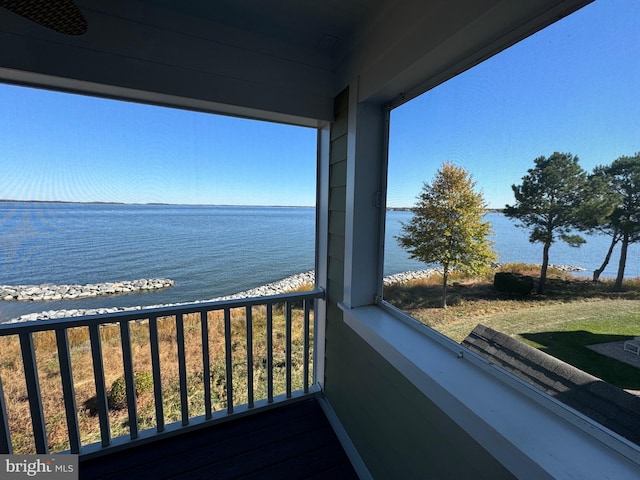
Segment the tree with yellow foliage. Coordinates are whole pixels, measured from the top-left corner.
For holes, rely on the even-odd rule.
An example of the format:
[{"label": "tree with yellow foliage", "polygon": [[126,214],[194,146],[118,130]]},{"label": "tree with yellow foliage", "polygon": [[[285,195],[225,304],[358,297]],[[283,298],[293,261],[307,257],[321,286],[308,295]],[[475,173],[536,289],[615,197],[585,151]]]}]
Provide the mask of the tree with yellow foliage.
[{"label": "tree with yellow foliage", "polygon": [[488,237],[492,232],[490,223],[484,220],[486,206],[482,193],[475,191],[476,184],[464,169],[446,161],[437,172],[431,184],[425,183],[412,210],[413,216],[409,222],[402,224],[402,234],[396,238],[400,246],[409,252],[410,257],[428,264],[436,264],[442,267],[443,278],[442,285],[442,307],[446,309],[447,284],[450,273],[455,270],[462,273],[471,274],[479,273],[497,258]]}]

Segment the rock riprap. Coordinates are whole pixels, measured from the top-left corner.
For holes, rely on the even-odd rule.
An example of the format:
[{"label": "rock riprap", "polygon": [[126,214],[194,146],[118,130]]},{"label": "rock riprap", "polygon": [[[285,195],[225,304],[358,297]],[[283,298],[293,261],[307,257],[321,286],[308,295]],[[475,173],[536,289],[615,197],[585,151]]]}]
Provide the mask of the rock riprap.
[{"label": "rock riprap", "polygon": [[[206,300],[191,302],[189,303],[200,303],[216,301],[242,299],[246,298],[273,295],[289,292],[300,288],[304,285],[313,285],[315,278],[314,270],[301,273],[261,286],[255,288],[230,295]],[[5,323],[16,323],[28,321],[56,319],[91,315],[106,314],[141,310],[153,308],[186,305],[183,303],[174,303],[170,304],[154,305],[146,307],[137,306],[133,307],[113,307],[89,309],[75,309],[65,310],[63,309],[44,311],[37,313],[26,314],[8,321]]]},{"label": "rock riprap", "polygon": [[213,301],[230,300],[265,296],[281,294],[290,292],[300,288],[304,285],[313,285],[315,281],[315,271],[309,271],[290,276],[280,280],[257,287],[252,289],[221,297],[214,298],[208,301]]},{"label": "rock riprap", "polygon": [[[313,285],[315,281],[315,275],[313,271],[309,271],[290,276],[281,280],[251,289],[226,296],[205,300],[206,302],[239,299],[279,294],[289,292],[300,288],[304,285]],[[166,304],[146,307],[119,307],[88,309],[60,310],[53,310],[23,315],[17,318],[11,319],[7,323],[60,318],[141,310],[148,308],[185,305],[183,304]],[[431,275],[440,271],[436,269],[424,269],[420,270],[408,271],[388,276],[383,279],[386,286],[429,277]],[[151,282],[158,281],[160,286],[150,288],[137,287],[141,290],[156,288],[163,288],[173,285],[173,280],[157,279],[155,280],[141,280],[129,282],[120,282],[112,284],[99,284],[104,285],[134,284],[138,282]],[[585,269],[580,267],[565,265],[560,267],[566,271],[580,271]],[[0,286],[0,299],[6,299],[2,296],[5,288],[19,288]],[[43,287],[56,287],[51,285],[35,286],[35,288],[43,289]],[[109,292],[109,288],[104,288],[105,294],[126,292]],[[202,303],[202,300],[189,303]],[[28,288],[31,286],[22,286],[20,288]],[[17,300],[17,298],[9,298],[9,300]],[[127,292],[132,292],[138,290],[128,290]],[[45,300],[45,298],[39,298],[36,300]],[[65,297],[69,298],[79,298],[77,297]],[[89,291],[93,291],[90,287]]]},{"label": "rock riprap", "polygon": [[[306,285],[313,285],[315,281],[315,271],[302,272],[277,281],[248,290],[229,295],[191,303],[199,303],[215,301],[232,300],[280,294],[299,289]],[[52,310],[28,314],[7,321],[7,323],[15,323],[28,321],[53,319],[92,315],[126,312],[150,308],[185,305],[178,303],[143,307],[139,306],[131,307],[114,307],[90,309]],[[406,281],[427,276],[431,274],[434,270],[422,270],[402,273],[385,278],[385,284],[389,284]]]},{"label": "rock riprap", "polygon": [[440,270],[436,269],[425,269],[421,270],[416,270],[403,272],[387,276],[383,278],[383,282],[385,286],[389,286],[400,283],[404,283],[408,282],[412,280],[417,280],[427,278],[433,274],[440,272]]},{"label": "rock riprap", "polygon": [[9,301],[50,301],[85,298],[107,295],[114,295],[161,289],[173,286],[174,280],[163,278],[155,278],[151,279],[140,279],[128,281],[79,285],[58,285],[52,284],[30,285],[0,285],[0,300]]}]

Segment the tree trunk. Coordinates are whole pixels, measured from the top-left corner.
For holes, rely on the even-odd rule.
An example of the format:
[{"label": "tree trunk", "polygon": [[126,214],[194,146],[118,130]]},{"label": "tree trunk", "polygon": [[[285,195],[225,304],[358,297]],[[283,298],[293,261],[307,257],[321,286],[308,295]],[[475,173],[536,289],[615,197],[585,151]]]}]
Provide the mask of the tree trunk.
[{"label": "tree trunk", "polygon": [[622,283],[624,276],[624,272],[626,264],[627,251],[629,242],[629,237],[628,233],[623,234],[621,250],[620,258],[616,280],[614,286],[614,291],[622,291]]},{"label": "tree trunk", "polygon": [[613,234],[612,240],[607,253],[603,262],[601,266],[593,272],[593,281],[596,282],[599,280],[599,277],[604,270],[608,264],[611,258],[613,250],[616,245],[620,239],[616,233]]},{"label": "tree trunk", "polygon": [[540,278],[537,291],[538,294],[543,294],[545,289],[547,272],[549,260],[549,251],[551,242],[547,241],[544,245],[543,252],[543,261],[541,269]]},{"label": "tree trunk", "polygon": [[442,308],[447,308],[447,293],[448,273],[448,269],[445,267],[443,271],[442,300]]}]

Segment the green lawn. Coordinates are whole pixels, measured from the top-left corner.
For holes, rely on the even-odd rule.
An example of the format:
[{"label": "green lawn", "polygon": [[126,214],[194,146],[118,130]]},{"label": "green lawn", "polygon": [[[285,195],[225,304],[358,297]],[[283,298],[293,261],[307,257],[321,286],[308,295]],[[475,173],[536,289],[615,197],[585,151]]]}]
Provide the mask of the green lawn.
[{"label": "green lawn", "polygon": [[623,388],[640,390],[640,369],[600,354],[588,348],[589,345],[625,340],[640,334],[640,300],[601,300],[558,305],[542,306],[536,309],[501,314],[489,317],[482,321],[487,326],[511,335],[549,354],[608,382]]},{"label": "green lawn", "polygon": [[611,292],[608,285],[564,278],[555,280],[545,296],[532,296],[525,298],[502,297],[494,292],[490,282],[482,281],[457,285],[454,289],[455,306],[444,309],[433,307],[438,288],[433,285],[423,284],[406,285],[385,291],[385,299],[421,321],[460,343],[479,323],[516,338],[574,366],[617,386],[628,389],[640,390],[640,369],[600,354],[588,348],[587,345],[625,340],[640,335],[640,290],[635,284],[622,294]]}]

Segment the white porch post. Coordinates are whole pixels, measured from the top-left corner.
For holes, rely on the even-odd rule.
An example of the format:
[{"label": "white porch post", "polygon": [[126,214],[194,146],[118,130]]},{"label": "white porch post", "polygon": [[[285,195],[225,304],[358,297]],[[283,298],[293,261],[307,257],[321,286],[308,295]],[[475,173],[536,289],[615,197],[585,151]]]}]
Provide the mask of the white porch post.
[{"label": "white porch post", "polygon": [[[316,206],[316,247],[315,270],[315,286],[327,290],[328,242],[329,229],[328,225],[329,217],[329,174],[330,152],[330,125],[327,123],[318,128],[317,141],[317,182],[316,189],[317,193]],[[327,302],[325,298],[316,300],[314,317],[316,322],[314,337],[315,342],[313,363],[314,367],[314,374],[313,383],[324,387],[325,346],[326,328]]]},{"label": "white porch post", "polygon": [[386,139],[388,130],[385,111],[382,105],[369,103],[359,103],[357,82],[353,82],[349,90],[349,107],[345,231],[344,306],[351,308],[373,304],[380,293],[381,265],[381,252],[380,243],[384,229],[381,213],[385,206],[386,152]]}]

